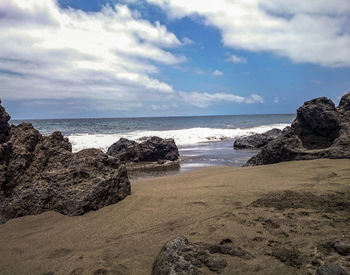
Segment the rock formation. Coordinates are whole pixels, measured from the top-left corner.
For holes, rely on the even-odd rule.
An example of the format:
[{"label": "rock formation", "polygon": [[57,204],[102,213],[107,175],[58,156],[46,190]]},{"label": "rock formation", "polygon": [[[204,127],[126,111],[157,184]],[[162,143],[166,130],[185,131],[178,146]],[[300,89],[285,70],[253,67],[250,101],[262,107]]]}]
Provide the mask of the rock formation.
[{"label": "rock formation", "polygon": [[275,139],[281,135],[282,131],[278,129],[275,128],[273,129],[261,134],[256,134],[248,136],[235,139],[233,147],[235,148],[233,149],[256,149],[260,148],[264,146],[271,141]]},{"label": "rock formation", "polygon": [[297,111],[297,116],[291,126],[286,128],[280,136],[267,144],[257,155],[248,160],[247,165],[259,165],[275,163],[294,160],[306,160],[322,158],[350,158],[350,93],[346,93],[342,98],[337,109],[331,100],[324,97],[318,98],[305,102]]},{"label": "rock formation", "polygon": [[108,155],[113,156],[125,162],[146,162],[150,161],[152,162],[163,161],[167,160],[174,161],[178,160],[179,156],[178,149],[173,139],[163,139],[159,137],[153,136],[154,137],[144,138],[144,142],[140,143],[123,138],[122,138],[117,142],[110,146],[107,152]]},{"label": "rock formation", "polygon": [[[63,214],[72,215],[81,215],[90,210],[96,210],[107,205],[115,203],[123,199],[130,194],[130,185],[126,169],[118,160],[105,154],[101,150],[87,149],[73,154],[71,146],[67,138],[64,138],[60,132],[55,132],[49,136],[42,136],[31,124],[23,123],[17,126],[10,126],[3,122],[10,117],[0,105],[0,113],[1,123],[0,134],[6,142],[0,142],[0,223],[5,222],[9,219],[21,216],[39,214],[43,212],[53,210]],[[10,129],[7,137],[6,129]]]}]

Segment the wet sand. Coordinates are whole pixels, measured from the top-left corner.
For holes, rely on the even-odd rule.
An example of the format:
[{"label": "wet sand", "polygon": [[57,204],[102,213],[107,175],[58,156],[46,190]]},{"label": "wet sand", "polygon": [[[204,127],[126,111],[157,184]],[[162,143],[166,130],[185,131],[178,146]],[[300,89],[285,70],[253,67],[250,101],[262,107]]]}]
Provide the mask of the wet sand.
[{"label": "wet sand", "polygon": [[[337,255],[330,246],[330,241],[341,238],[350,238],[350,160],[323,160],[289,162],[265,166],[240,168],[230,167],[211,167],[169,176],[132,181],[132,195],[117,204],[77,217],[69,217],[53,212],[48,212],[35,216],[29,216],[11,220],[0,226],[0,274],[150,274],[153,262],[164,243],[171,238],[181,235],[186,237],[192,242],[218,243],[225,238],[230,238],[235,245],[250,253],[253,257],[243,258],[226,255],[215,255],[215,257],[225,259],[228,264],[222,274],[313,274],[316,267],[326,261],[337,263],[345,269],[350,271],[350,257]],[[205,274],[212,274],[208,269],[204,268],[200,270]]]}]

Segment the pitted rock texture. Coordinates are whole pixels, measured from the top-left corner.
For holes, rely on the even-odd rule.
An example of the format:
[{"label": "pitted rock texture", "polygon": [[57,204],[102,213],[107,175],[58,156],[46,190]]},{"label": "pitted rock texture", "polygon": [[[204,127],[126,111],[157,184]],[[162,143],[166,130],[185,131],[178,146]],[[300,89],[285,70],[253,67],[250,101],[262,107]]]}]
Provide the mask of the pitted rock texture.
[{"label": "pitted rock texture", "polygon": [[126,169],[116,158],[111,157],[96,149],[88,149],[75,153],[71,152],[72,148],[67,138],[64,138],[60,132],[55,132],[49,136],[42,136],[31,124],[23,123],[17,126],[9,126],[9,135],[6,142],[0,143],[0,223],[4,223],[9,219],[21,216],[39,214],[46,211],[53,210],[66,215],[81,215],[91,210],[96,210],[102,207],[118,202],[130,194],[130,184]]}]

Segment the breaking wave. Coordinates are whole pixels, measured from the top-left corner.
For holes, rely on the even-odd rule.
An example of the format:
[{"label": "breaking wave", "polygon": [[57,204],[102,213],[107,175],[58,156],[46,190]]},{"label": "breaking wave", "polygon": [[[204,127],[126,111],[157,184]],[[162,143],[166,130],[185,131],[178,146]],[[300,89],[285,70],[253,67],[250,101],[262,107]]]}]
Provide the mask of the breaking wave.
[{"label": "breaking wave", "polygon": [[92,148],[96,148],[106,152],[109,147],[110,146],[121,138],[125,138],[138,141],[140,138],[150,136],[158,136],[162,138],[173,138],[178,146],[180,148],[206,142],[235,139],[235,138],[259,133],[263,133],[274,128],[282,129],[291,124],[273,124],[269,125],[263,125],[255,127],[247,128],[224,129],[208,128],[194,128],[174,130],[154,131],[134,131],[125,133],[107,134],[72,134],[67,136],[72,144],[74,153],[83,149]]}]

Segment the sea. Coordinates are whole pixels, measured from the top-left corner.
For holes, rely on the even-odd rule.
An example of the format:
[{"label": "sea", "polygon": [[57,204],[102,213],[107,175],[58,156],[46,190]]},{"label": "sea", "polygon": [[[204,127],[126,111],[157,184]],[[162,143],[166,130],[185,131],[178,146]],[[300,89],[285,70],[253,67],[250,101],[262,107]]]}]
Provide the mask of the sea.
[{"label": "sea", "polygon": [[123,137],[129,139],[137,141],[143,137],[154,136],[158,136],[162,138],[173,138],[179,149],[179,152],[182,160],[178,169],[171,172],[182,172],[194,169],[211,166],[241,166],[251,157],[258,152],[254,150],[233,150],[233,143],[235,138],[264,132],[274,128],[282,129],[290,125],[295,117],[294,114],[275,114],[271,115],[243,115],[209,116],[165,117],[119,118],[65,119],[11,120],[11,124],[18,124],[22,122],[29,122],[44,135],[48,135],[55,131],[61,131],[63,135],[67,137],[72,145],[73,153],[88,148],[96,148],[106,152],[109,147]]}]

